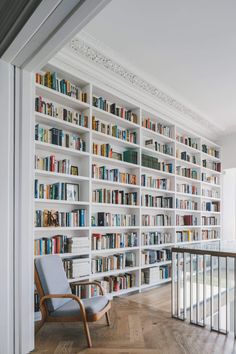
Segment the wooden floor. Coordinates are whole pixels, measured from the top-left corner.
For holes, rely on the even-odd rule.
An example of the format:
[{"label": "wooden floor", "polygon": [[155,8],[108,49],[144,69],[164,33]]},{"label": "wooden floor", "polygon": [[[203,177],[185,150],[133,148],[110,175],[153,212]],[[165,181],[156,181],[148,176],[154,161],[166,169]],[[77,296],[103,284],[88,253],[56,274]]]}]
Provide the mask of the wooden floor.
[{"label": "wooden floor", "polygon": [[69,353],[92,354],[205,354],[231,354],[236,353],[236,345],[232,337],[218,334],[171,318],[170,313],[170,286],[167,285],[160,288],[127,297],[113,299],[111,317],[112,325],[107,327],[104,320],[90,325],[90,329],[93,343],[93,348],[87,350],[82,324],[45,324],[43,328],[39,331],[36,337],[36,349],[33,353],[47,354],[51,353],[58,354]]}]

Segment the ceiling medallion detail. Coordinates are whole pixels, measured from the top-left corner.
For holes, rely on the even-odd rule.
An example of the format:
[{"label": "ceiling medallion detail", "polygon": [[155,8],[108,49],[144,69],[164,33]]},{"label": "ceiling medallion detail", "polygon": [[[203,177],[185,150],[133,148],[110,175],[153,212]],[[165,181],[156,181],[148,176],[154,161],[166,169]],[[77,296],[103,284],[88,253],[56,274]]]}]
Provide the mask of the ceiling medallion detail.
[{"label": "ceiling medallion detail", "polygon": [[213,131],[217,132],[218,128],[212,124],[203,117],[172,97],[161,90],[127,69],[110,58],[106,56],[98,50],[93,47],[82,40],[77,38],[78,39],[72,39],[70,44],[71,48],[75,53],[84,57],[88,59],[92,62],[117,75],[124,80],[130,84],[152,96],[158,99],[162,103],[166,104],[173,109],[189,117],[197,123],[202,124],[207,128]]}]

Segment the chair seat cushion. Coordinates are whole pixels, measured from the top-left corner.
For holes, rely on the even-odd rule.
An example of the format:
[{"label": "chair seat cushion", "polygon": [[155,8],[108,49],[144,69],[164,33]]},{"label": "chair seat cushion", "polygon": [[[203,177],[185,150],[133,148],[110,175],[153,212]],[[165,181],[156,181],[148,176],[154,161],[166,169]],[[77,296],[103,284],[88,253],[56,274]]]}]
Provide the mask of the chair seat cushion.
[{"label": "chair seat cushion", "polygon": [[[99,296],[87,299],[83,299],[82,301],[85,307],[86,313],[88,316],[93,315],[101,311],[107,305],[109,300],[106,296]],[[50,316],[55,317],[79,316],[80,316],[80,307],[78,303],[74,300],[70,300],[70,301],[66,303],[54,311],[50,313]]]}]

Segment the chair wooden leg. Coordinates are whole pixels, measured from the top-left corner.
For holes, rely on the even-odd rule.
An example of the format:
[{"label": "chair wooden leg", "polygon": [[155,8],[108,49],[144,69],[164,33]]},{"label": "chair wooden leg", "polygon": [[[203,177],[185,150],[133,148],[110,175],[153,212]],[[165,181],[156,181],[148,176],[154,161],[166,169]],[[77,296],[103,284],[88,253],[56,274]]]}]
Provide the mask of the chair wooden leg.
[{"label": "chair wooden leg", "polygon": [[84,320],[84,328],[85,332],[88,345],[89,349],[90,348],[92,347],[92,343],[91,339],[90,332],[87,320],[85,318]]},{"label": "chair wooden leg", "polygon": [[110,326],[111,322],[110,321],[109,310],[108,313],[107,311],[105,315],[106,317],[107,325]]}]

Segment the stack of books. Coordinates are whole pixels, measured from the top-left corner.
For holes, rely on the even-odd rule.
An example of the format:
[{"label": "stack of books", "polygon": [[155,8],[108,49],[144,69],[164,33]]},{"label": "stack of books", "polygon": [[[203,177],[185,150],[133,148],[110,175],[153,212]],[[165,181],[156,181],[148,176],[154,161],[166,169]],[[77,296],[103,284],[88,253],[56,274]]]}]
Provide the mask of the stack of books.
[{"label": "stack of books", "polygon": [[84,253],[89,253],[90,248],[89,237],[87,236],[81,236],[79,237],[73,237],[69,238],[68,247],[68,252],[71,253],[77,253],[75,254]]},{"label": "stack of books", "polygon": [[107,180],[109,181],[121,183],[136,185],[137,183],[137,177],[136,175],[121,171],[117,168],[110,169],[105,166],[99,166],[93,163],[92,168],[92,178],[97,179]]},{"label": "stack of books", "polygon": [[142,166],[166,172],[171,173],[173,172],[173,164],[171,163],[162,162],[158,160],[159,159],[148,155],[142,154]]},{"label": "stack of books", "polygon": [[97,214],[96,212],[96,216],[92,216],[91,221],[91,226],[96,226],[100,227],[107,226],[112,226],[117,227],[115,226],[123,227],[128,226],[126,227],[132,226],[136,226],[136,218],[135,214],[114,214],[102,212],[98,212]]},{"label": "stack of books", "polygon": [[96,233],[92,234],[92,249],[95,250],[111,249],[129,247],[134,247],[138,245],[138,239],[137,232],[126,232],[124,233],[108,233],[104,234]]},{"label": "stack of books", "polygon": [[90,273],[90,261],[88,257],[82,257],[78,258],[64,259],[63,262],[64,268],[68,279],[73,279],[89,275]]},{"label": "stack of books", "polygon": [[164,232],[152,231],[150,232],[143,232],[141,235],[142,245],[146,246],[166,244],[175,242],[174,239],[174,235],[168,232]]}]

